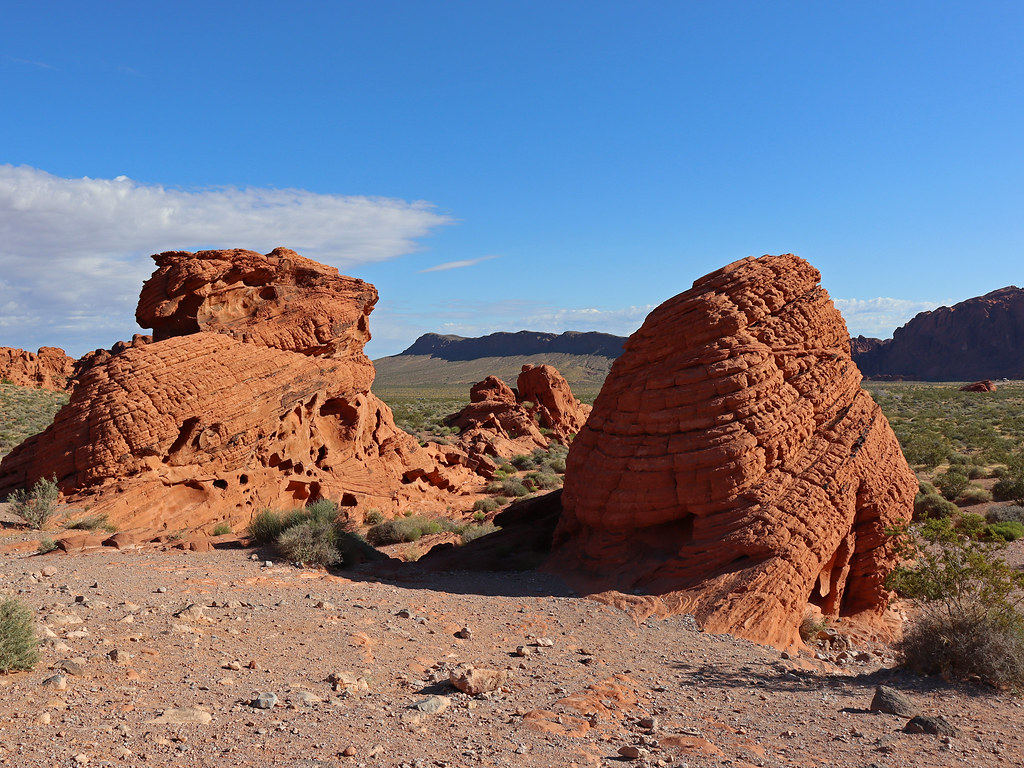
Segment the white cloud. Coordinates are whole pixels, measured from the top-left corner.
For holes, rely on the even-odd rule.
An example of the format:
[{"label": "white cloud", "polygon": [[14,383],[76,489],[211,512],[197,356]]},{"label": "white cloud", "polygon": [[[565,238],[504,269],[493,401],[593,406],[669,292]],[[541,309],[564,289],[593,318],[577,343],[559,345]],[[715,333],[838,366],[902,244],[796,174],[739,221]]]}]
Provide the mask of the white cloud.
[{"label": "white cloud", "polygon": [[851,336],[861,335],[880,338],[890,338],[895,329],[903,325],[918,313],[932,310],[942,305],[940,301],[920,301],[883,297],[869,299],[833,299],[834,304],[840,311],[845,319]]},{"label": "white cloud", "polygon": [[418,273],[425,273],[443,271],[474,266],[475,265],[492,259],[499,258],[499,255],[489,255],[480,258],[447,262],[418,271]]},{"label": "white cloud", "polygon": [[[452,220],[435,212],[429,203],[378,197],[319,194],[298,189],[228,188],[178,189],[135,182],[123,176],[112,179],[63,179],[28,166],[0,165],[0,307],[5,308],[1,345],[26,347],[62,343],[74,354],[127,337],[138,330],[132,316],[142,282],[154,269],[148,255],[165,250],[242,247],[265,253],[280,245],[346,271],[359,264],[388,260],[417,250],[417,239]],[[6,304],[18,307],[9,316]]]}]

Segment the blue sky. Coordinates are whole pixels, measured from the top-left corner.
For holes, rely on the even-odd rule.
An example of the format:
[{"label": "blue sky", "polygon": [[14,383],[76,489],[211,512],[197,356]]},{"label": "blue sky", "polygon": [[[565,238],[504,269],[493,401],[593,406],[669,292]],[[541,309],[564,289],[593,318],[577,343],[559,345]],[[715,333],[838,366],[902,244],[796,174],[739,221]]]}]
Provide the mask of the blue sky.
[{"label": "blue sky", "polygon": [[373,357],[396,353],[426,331],[472,335],[500,330],[600,330],[628,335],[654,307],[714,268],[751,254],[794,252],[815,264],[854,333],[885,336],[915,313],[1020,282],[1024,248],[1024,6],[1016,2],[427,2],[261,3],[0,2],[0,346],[62,346],[75,355],[139,332],[132,317],[141,282],[153,269],[148,254],[171,249],[286,246],[376,284],[382,298],[371,319]]}]

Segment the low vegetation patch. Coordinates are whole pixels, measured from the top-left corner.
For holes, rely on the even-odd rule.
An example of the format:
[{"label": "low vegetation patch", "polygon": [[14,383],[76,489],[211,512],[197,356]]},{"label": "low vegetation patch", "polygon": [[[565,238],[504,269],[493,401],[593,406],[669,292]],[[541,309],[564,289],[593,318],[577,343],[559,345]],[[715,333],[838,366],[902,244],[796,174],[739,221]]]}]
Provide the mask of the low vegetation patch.
[{"label": "low vegetation patch", "polygon": [[110,522],[106,513],[90,514],[72,521],[66,523],[65,528],[72,530],[87,530],[93,532],[103,530],[111,533],[116,531],[117,527]]},{"label": "low vegetation patch", "polygon": [[68,402],[68,394],[63,392],[54,392],[33,387],[18,386],[7,382],[0,382],[0,459],[16,446],[29,437],[43,431],[52,421],[58,410]]},{"label": "low vegetation patch", "polygon": [[0,599],[0,673],[5,673],[32,669],[39,660],[38,641],[34,630],[32,613],[24,604],[12,598]]},{"label": "low vegetation patch", "polygon": [[41,530],[56,512],[60,494],[55,477],[51,479],[40,478],[30,490],[20,489],[11,494],[8,500],[12,503],[14,513],[24,519],[31,529]]},{"label": "low vegetation patch", "polygon": [[461,527],[449,520],[437,519],[432,519],[417,515],[400,518],[375,525],[366,532],[366,540],[373,546],[387,546],[393,544],[415,542],[425,535],[436,534],[445,531],[461,532]]},{"label": "low vegetation patch", "polygon": [[319,566],[342,565],[355,559],[359,551],[370,547],[363,538],[351,530],[349,520],[341,518],[339,508],[333,501],[323,499],[310,503],[307,507],[285,512],[268,509],[262,510],[254,516],[247,529],[247,536],[255,543],[261,545],[272,545],[288,560],[306,565]]}]

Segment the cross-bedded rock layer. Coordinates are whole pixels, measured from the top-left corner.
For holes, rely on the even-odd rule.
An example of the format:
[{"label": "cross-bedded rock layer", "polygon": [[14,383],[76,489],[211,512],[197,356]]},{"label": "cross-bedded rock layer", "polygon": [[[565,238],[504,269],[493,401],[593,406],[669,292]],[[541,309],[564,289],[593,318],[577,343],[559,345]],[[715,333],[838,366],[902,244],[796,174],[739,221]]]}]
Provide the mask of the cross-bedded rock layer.
[{"label": "cross-bedded rock layer", "polygon": [[694,287],[659,306],[626,344],[569,453],[562,514],[550,565],[564,575],[584,574],[592,590],[641,591],[655,597],[609,596],[639,612],[692,612],[706,629],[784,646],[798,641],[798,628],[810,601],[827,616],[880,617],[888,601],[883,582],[894,561],[884,530],[909,514],[917,483],[883,414],[860,384],[861,375],[851,360],[848,329],[820,283],[817,269],[791,254],[740,260],[695,282]]},{"label": "cross-bedded rock layer", "polygon": [[63,492],[117,523],[158,528],[193,528],[223,519],[242,526],[262,506],[291,506],[322,496],[388,513],[408,506],[445,508],[454,474],[469,469],[445,466],[394,425],[390,409],[369,391],[375,372],[362,347],[369,338],[368,317],[378,296],[372,286],[281,248],[265,256],[244,250],[164,253],[154,257],[159,268],[143,288],[137,313],[139,322],[154,329],[154,342],[128,346],[83,372],[69,402],[46,431],[22,444],[0,464],[0,492],[30,485],[38,478],[56,475]]}]

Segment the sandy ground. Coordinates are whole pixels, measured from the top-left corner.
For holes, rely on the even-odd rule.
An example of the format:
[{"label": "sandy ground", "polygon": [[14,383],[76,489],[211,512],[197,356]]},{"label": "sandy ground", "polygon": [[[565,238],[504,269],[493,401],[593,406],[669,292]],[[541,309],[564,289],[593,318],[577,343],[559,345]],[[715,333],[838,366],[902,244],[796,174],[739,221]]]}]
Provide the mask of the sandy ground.
[{"label": "sandy ground", "polygon": [[[884,647],[852,649],[862,655],[837,663],[816,660],[811,653],[790,660],[775,649],[699,631],[689,616],[634,624],[625,614],[569,592],[556,578],[542,574],[427,573],[417,565],[335,572],[299,569],[244,548],[201,552],[102,549],[82,555],[0,553],[0,589],[31,606],[44,639],[41,661],[33,671],[0,676],[0,764],[15,766],[76,766],[80,765],[356,767],[639,765],[706,766],[1014,766],[1024,764],[1021,700],[981,687],[917,678],[893,668],[892,653]],[[959,731],[954,738],[902,733],[907,718],[867,711],[878,683],[890,685],[908,694],[923,714],[944,716]],[[459,665],[472,665],[501,685],[475,697],[452,687],[449,673]],[[0,548],[39,536],[5,528]],[[275,694],[276,705],[266,710],[253,705],[261,694]],[[633,760],[619,752],[633,746]]]}]

